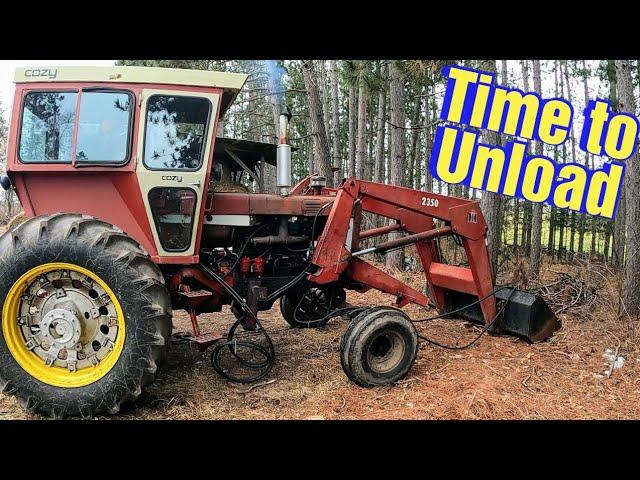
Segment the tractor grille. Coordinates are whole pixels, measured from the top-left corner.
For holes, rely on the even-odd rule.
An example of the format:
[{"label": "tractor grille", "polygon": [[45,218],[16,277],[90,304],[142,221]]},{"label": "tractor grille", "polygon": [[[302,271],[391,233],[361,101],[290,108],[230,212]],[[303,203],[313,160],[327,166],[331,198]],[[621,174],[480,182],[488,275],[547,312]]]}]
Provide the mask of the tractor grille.
[{"label": "tractor grille", "polygon": [[[322,201],[315,199],[309,199],[303,201],[302,211],[304,216],[315,216],[323,205]],[[328,208],[324,212],[326,215],[331,210]]]}]

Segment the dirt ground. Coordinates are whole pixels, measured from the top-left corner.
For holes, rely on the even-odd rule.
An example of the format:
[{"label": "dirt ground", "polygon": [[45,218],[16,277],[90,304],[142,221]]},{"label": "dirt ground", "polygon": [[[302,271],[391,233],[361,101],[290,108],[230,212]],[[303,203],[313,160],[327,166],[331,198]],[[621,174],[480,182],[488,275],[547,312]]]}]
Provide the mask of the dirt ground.
[{"label": "dirt ground", "polygon": [[[640,418],[640,331],[636,324],[617,319],[605,301],[586,309],[568,310],[559,315],[564,327],[549,341],[534,346],[514,338],[485,336],[472,348],[459,351],[445,350],[421,343],[417,361],[407,378],[393,386],[365,389],[350,383],[342,371],[339,359],[340,338],[347,325],[347,319],[335,319],[322,329],[289,329],[276,308],[262,314],[263,324],[273,338],[277,355],[275,367],[266,379],[254,385],[236,385],[222,378],[213,371],[207,353],[201,353],[190,344],[173,344],[168,365],[137,402],[115,417],[121,419],[631,419]],[[479,328],[460,321],[438,320],[417,325],[419,332],[444,342],[463,344],[477,335]],[[13,398],[0,395],[0,419],[38,418],[24,412]],[[226,309],[220,314],[203,315],[201,319],[203,330],[224,330],[232,321],[232,314]],[[349,292],[348,301],[355,305],[389,304],[389,298],[378,293],[356,294]],[[411,306],[406,309],[413,320],[430,316],[434,313]],[[176,314],[176,329],[188,329],[188,319],[182,311]],[[573,267],[552,265],[555,270],[571,271]],[[548,270],[545,274],[552,281],[558,275]],[[612,369],[610,365],[616,359],[620,368]],[[612,362],[605,361],[605,354],[612,354]]]}]

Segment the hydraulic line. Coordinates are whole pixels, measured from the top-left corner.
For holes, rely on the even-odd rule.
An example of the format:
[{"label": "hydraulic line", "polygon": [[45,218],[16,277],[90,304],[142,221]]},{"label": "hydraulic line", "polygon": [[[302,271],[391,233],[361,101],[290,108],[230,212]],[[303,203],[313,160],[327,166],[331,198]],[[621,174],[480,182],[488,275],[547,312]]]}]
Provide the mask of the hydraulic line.
[{"label": "hydraulic line", "polygon": [[292,316],[297,323],[308,325],[306,326],[321,325],[332,318],[348,314],[353,315],[357,310],[359,312],[367,309],[363,307],[346,307],[334,310],[331,309],[336,296],[335,289],[332,295],[327,308],[327,313],[324,317],[307,321],[305,320],[300,320],[297,315],[305,298],[312,286],[310,282],[305,291],[298,302]]},{"label": "hydraulic line", "polygon": [[[253,318],[267,342],[266,347],[252,340],[234,338],[238,327],[241,323],[241,319],[237,320],[228,331],[226,341],[219,342],[213,346],[211,356],[212,366],[217,373],[231,381],[239,383],[249,383],[257,381],[265,377],[272,370],[275,360],[275,351],[272,340],[253,311],[248,306],[239,293],[225,282],[223,278],[204,264],[200,264],[205,271],[222,286],[240,307],[244,311]],[[221,364],[221,356],[225,348],[244,366],[249,369],[258,371],[255,375],[247,376],[234,375],[226,371]],[[280,296],[287,290],[303,280],[312,267],[310,260],[305,268],[290,282],[277,290],[267,297],[266,301],[270,301]],[[263,357],[264,361],[252,362],[241,357],[238,353],[238,347],[242,347],[250,351],[256,352]],[[333,203],[331,202],[324,205],[316,212],[312,228],[312,234],[308,250],[312,253],[316,227],[320,213]],[[266,226],[266,224],[259,227],[250,234],[243,244],[237,255],[237,259],[230,271],[236,267],[245,249],[252,237]]]},{"label": "hydraulic line", "polygon": [[250,241],[255,235],[257,233],[268,226],[268,224],[263,224],[252,231],[250,235],[248,236],[236,255],[237,255],[236,260],[228,272],[232,272],[235,269],[239,262],[241,257],[244,252]]},{"label": "hydraulic line", "polygon": [[[252,317],[261,332],[264,336],[267,342],[267,347],[264,346],[252,340],[234,338],[238,326],[242,323],[238,319],[232,326],[228,332],[226,341],[216,343],[212,348],[211,359],[212,366],[217,373],[229,380],[239,383],[249,383],[254,382],[263,378],[272,370],[275,359],[275,351],[272,340],[257,317],[249,307],[239,293],[225,282],[223,278],[205,265],[201,264],[201,266],[207,273],[221,285],[246,313]],[[241,364],[249,369],[258,371],[255,375],[247,376],[242,376],[234,375],[226,371],[221,364],[221,355],[224,349],[227,349]],[[257,362],[252,362],[241,357],[238,353],[238,347],[243,347],[250,351],[259,353],[265,360]]]}]

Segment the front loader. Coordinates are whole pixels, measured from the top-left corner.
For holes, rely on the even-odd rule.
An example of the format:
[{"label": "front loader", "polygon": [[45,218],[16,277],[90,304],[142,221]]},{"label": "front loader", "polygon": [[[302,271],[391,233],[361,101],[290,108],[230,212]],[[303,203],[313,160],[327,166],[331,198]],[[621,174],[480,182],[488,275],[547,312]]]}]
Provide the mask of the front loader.
[{"label": "front loader", "polygon": [[[278,302],[284,320],[293,328],[320,327],[334,317],[345,316],[351,319],[341,341],[341,362],[347,377],[365,387],[390,384],[406,376],[417,355],[419,336],[411,319],[400,309],[411,303],[435,309],[438,317],[463,318],[484,325],[482,332],[512,334],[534,343],[548,338],[561,325],[541,298],[508,286],[496,286],[486,244],[486,225],[478,202],[348,177],[333,189],[321,175],[308,176],[292,187],[288,115],[281,116],[279,145],[218,137],[218,124],[247,79],[244,74],[134,67],[66,68],[18,69],[7,153],[7,173],[0,185],[15,190],[28,219],[0,236],[0,304],[3,308],[0,341],[0,390],[15,395],[26,409],[55,417],[117,413],[124,402],[135,401],[165,360],[171,340],[192,342],[211,353],[213,369],[230,380],[249,383],[270,374],[276,350],[259,316]],[[425,274],[425,291],[416,290],[371,264],[372,256],[415,245]],[[349,306],[346,292],[371,289],[389,294],[393,305],[367,308]],[[237,319],[227,332],[204,331],[199,322],[200,314],[220,311],[227,304]],[[466,262],[462,266],[447,265],[440,252],[440,237],[452,236],[465,252]],[[172,310],[185,309],[191,321],[191,332],[172,332]],[[366,230],[360,228],[365,211],[389,219],[388,225]],[[275,166],[278,194],[264,193],[268,170]],[[380,241],[380,236],[396,232],[393,240]]]}]

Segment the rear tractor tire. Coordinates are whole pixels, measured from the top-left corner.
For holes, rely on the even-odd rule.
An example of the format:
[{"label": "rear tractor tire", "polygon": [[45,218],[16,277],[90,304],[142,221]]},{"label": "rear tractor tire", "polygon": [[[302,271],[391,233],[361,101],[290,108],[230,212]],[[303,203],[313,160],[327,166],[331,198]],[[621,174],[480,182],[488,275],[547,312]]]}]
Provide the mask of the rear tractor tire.
[{"label": "rear tractor tire", "polygon": [[383,306],[371,308],[363,311],[354,318],[343,335],[340,347],[341,364],[345,373],[350,380],[363,387],[372,387],[391,384],[405,377],[411,368],[416,358],[418,349],[418,339],[416,330],[413,324],[405,313],[396,308]]},{"label": "rear tractor tire", "polygon": [[0,305],[2,309],[2,327],[0,331],[0,390],[6,394],[15,395],[25,409],[55,418],[78,416],[89,418],[102,413],[116,414],[125,402],[137,400],[144,386],[153,381],[158,367],[166,358],[171,330],[171,305],[162,273],[138,243],[113,225],[89,216],[65,213],[32,218],[0,237]]}]

